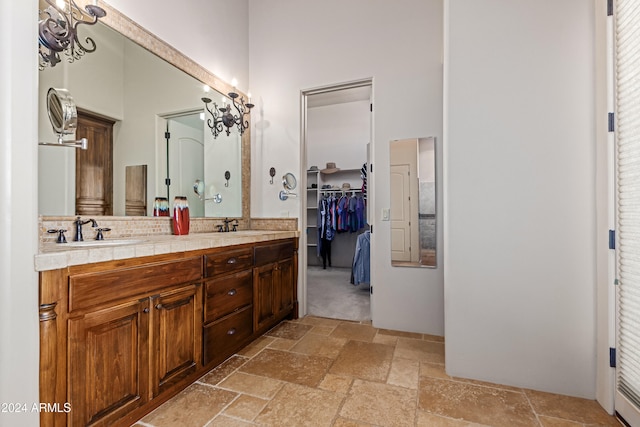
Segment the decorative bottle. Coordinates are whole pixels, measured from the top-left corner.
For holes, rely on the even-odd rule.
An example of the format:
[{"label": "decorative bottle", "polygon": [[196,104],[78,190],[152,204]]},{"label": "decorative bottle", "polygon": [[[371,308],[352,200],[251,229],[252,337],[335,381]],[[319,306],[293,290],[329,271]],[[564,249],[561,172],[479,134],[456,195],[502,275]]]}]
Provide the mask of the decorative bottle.
[{"label": "decorative bottle", "polygon": [[153,217],[169,217],[170,215],[169,210],[169,206],[167,198],[163,197],[156,197],[154,202],[153,211]]},{"label": "decorative bottle", "polygon": [[186,196],[178,196],[174,198],[173,219],[173,229],[174,235],[187,235],[189,232],[189,227],[190,219],[188,203]]}]

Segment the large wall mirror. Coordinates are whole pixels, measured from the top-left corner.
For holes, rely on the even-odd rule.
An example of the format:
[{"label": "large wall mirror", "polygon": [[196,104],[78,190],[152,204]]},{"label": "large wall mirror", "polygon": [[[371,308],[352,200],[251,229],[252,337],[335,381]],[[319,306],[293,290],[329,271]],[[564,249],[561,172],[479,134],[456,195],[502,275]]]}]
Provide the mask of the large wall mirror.
[{"label": "large wall mirror", "polygon": [[390,141],[390,196],[391,207],[390,211],[391,231],[391,261],[393,266],[428,267],[436,268],[436,156],[436,141],[434,137]]},{"label": "large wall mirror", "polygon": [[[44,142],[54,142],[57,138],[50,126],[46,109],[46,94],[50,87],[67,89],[73,97],[79,112],[79,132],[82,125],[88,134],[89,145],[100,146],[100,153],[75,161],[85,154],[80,149],[39,146],[39,214],[47,216],[70,216],[87,213],[95,215],[126,215],[129,192],[143,195],[148,216],[152,216],[155,197],[166,197],[170,204],[175,196],[187,196],[192,217],[249,217],[250,157],[250,138],[248,130],[241,137],[235,126],[229,136],[223,131],[215,139],[206,123],[208,118],[201,97],[206,96],[221,106],[223,94],[231,91],[231,87],[138,26],[113,8],[101,3],[108,15],[94,26],[83,26],[81,37],[93,37],[98,49],[69,64],[63,54],[61,62],[52,68],[47,67],[39,72],[39,139]],[[128,180],[129,167],[146,166],[146,179]],[[78,211],[78,199],[90,205],[87,211]],[[106,126],[113,134],[105,136],[101,126]],[[110,169],[112,177],[102,169]],[[93,197],[104,201],[94,203]],[[142,185],[146,188],[129,188]],[[111,158],[101,163],[106,156]]]}]

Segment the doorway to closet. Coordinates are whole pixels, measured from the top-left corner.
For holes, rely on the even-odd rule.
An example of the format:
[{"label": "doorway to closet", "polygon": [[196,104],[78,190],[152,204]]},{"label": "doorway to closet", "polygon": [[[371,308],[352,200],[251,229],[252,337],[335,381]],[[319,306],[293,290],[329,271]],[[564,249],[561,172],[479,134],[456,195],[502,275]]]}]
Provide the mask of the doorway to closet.
[{"label": "doorway to closet", "polygon": [[306,314],[343,320],[364,321],[371,320],[369,260],[369,220],[368,209],[371,190],[371,180],[366,178],[369,171],[369,150],[372,131],[372,80],[359,81],[302,92],[303,124],[303,177],[306,188],[303,199],[303,225],[305,232],[303,241],[304,273],[304,287],[306,306]]}]

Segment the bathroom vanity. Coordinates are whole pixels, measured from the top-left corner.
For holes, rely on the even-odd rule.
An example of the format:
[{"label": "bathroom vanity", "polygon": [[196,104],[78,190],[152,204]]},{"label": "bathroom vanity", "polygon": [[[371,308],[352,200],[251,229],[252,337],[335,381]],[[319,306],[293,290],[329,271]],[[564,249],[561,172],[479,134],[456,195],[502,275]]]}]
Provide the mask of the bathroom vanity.
[{"label": "bathroom vanity", "polygon": [[234,233],[203,233],[184,236],[153,236],[119,245],[72,248],[50,244],[36,258],[36,267],[40,272],[40,402],[69,404],[70,411],[41,413],[41,426],[130,425],[285,318],[297,318],[297,265],[298,231],[250,231]]}]

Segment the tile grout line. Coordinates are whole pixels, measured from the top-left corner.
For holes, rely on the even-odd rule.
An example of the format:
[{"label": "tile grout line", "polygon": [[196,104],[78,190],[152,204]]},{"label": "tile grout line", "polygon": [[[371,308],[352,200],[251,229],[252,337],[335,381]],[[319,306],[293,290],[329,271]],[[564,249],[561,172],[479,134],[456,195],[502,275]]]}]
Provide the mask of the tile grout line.
[{"label": "tile grout line", "polygon": [[520,389],[522,394],[523,394],[529,405],[532,411],[539,426],[543,426],[543,425],[539,417],[539,415],[535,409],[528,395],[525,391],[524,389]]}]

